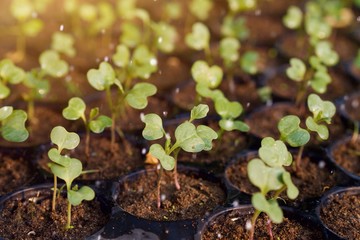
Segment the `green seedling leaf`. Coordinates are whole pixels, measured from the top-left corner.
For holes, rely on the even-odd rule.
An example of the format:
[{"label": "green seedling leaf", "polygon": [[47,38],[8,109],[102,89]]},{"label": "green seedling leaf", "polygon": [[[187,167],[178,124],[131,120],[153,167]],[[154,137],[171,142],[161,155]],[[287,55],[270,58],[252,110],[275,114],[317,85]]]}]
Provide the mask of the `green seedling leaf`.
[{"label": "green seedling leaf", "polygon": [[83,20],[89,22],[95,21],[97,17],[97,9],[95,5],[88,3],[84,3],[79,6],[79,17]]},{"label": "green seedling leaf", "polygon": [[129,105],[134,108],[137,109],[142,109],[146,107],[148,103],[147,97],[152,96],[156,93],[157,89],[156,89],[155,85],[148,83],[137,83],[129,92],[125,98]]},{"label": "green seedling leaf", "polygon": [[287,76],[291,79],[298,82],[303,80],[305,75],[306,69],[306,67],[303,61],[299,59],[295,58],[291,58],[290,61],[290,66],[286,71]]},{"label": "green seedling leaf", "polygon": [[75,191],[76,190],[72,190],[68,191],[67,196],[68,200],[72,206],[78,206],[83,200],[90,201],[94,199],[95,197],[95,193],[93,189],[87,186],[82,186],[79,190]]},{"label": "green seedling leaf", "polygon": [[222,70],[219,66],[215,65],[211,67],[209,67],[207,63],[205,61],[199,60],[194,63],[191,69],[192,76],[197,83],[202,84],[209,87],[210,88],[215,88],[219,86],[222,80],[223,75],[223,71]]},{"label": "green seedling leaf", "polygon": [[255,193],[252,197],[251,201],[254,208],[262,212],[264,212],[268,215],[272,222],[277,223],[277,224],[282,222],[283,220],[283,213],[276,200],[267,200],[263,194],[259,193]]},{"label": "green seedling leaf", "polygon": [[284,184],[282,183],[281,178],[282,174],[285,170],[281,167],[282,168],[274,167],[270,167],[266,166],[264,162],[262,160],[255,158],[250,161],[247,166],[248,177],[252,184],[259,188],[262,194],[265,195],[270,191],[273,190],[278,190],[282,188]]},{"label": "green seedling leaf", "polygon": [[50,88],[50,82],[45,79],[40,78],[37,74],[36,71],[32,71],[27,73],[26,77],[23,82],[25,86],[29,87],[32,91],[32,92],[36,93],[35,98],[41,98],[47,94],[49,92]]},{"label": "green seedling leaf", "polygon": [[25,79],[26,75],[24,70],[14,65],[12,61],[8,59],[3,59],[5,60],[0,61],[0,79],[4,82],[8,82],[11,84],[16,84],[20,83]]},{"label": "green seedling leaf", "polygon": [[163,137],[165,133],[164,132],[162,120],[157,114],[148,114],[144,116],[142,120],[145,124],[145,127],[142,133],[143,137],[148,140],[155,140],[159,139]]},{"label": "green seedling leaf", "polygon": [[136,0],[129,0],[125,1],[117,1],[117,7],[118,15],[122,17],[122,18],[129,19],[133,18],[136,10]]},{"label": "green seedling leaf", "polygon": [[165,9],[166,15],[167,15],[169,19],[179,19],[181,17],[182,11],[181,4],[178,2],[166,2],[165,5]]},{"label": "green seedling leaf", "polygon": [[81,175],[82,171],[82,166],[81,162],[77,159],[68,157],[69,159],[66,166],[61,165],[57,164],[50,164],[51,171],[52,171],[54,175],[65,181],[68,186],[70,186],[74,179],[75,179]]},{"label": "green seedling leaf", "polygon": [[299,195],[299,191],[298,189],[293,183],[291,179],[291,176],[289,172],[284,172],[282,176],[282,179],[284,183],[287,187],[287,196],[291,199],[295,199]]},{"label": "green seedling leaf", "polygon": [[327,70],[327,69],[322,63],[320,59],[316,56],[312,56],[309,58],[309,62],[311,66],[311,67],[318,71],[326,72]]},{"label": "green seedling leaf", "polygon": [[34,10],[30,0],[12,0],[11,3],[10,9],[12,16],[14,16],[17,20],[22,21],[27,19],[30,18]]},{"label": "green seedling leaf", "polygon": [[212,149],[212,142],[213,140],[218,138],[218,135],[214,130],[207,126],[203,125],[199,125],[196,130],[196,131],[198,135],[203,141],[205,145],[203,149],[203,150],[208,151]]},{"label": "green seedling leaf", "polygon": [[256,7],[256,0],[228,0],[228,4],[229,8],[232,12],[238,12],[248,10],[250,10]]},{"label": "green seedling leaf", "polygon": [[198,134],[195,125],[187,121],[178,126],[175,131],[175,135],[176,141],[175,145],[179,145],[184,151],[193,153],[202,151],[205,147],[205,144],[201,137]]},{"label": "green seedling leaf", "polygon": [[246,25],[246,21],[245,18],[241,17],[237,17],[236,19],[232,16],[228,15],[230,16],[225,16],[221,28],[221,32],[223,36],[230,37],[234,37],[240,40],[245,40],[249,35],[249,31]]},{"label": "green seedling leaf", "polygon": [[317,133],[321,139],[325,140],[328,139],[329,135],[329,131],[326,125],[318,124],[314,119],[314,118],[309,116],[306,120],[306,125],[309,130]]},{"label": "green seedling leaf", "polygon": [[[70,157],[61,155],[59,151],[55,148],[53,148],[48,151],[48,157],[55,163],[64,167],[68,167],[70,163],[71,159]],[[51,167],[51,162],[50,165]]]},{"label": "green seedling leaf", "polygon": [[189,47],[199,51],[205,49],[209,46],[210,38],[210,34],[209,30],[207,26],[200,22],[196,22],[192,27],[192,32],[187,34],[185,38],[186,43]]},{"label": "green seedling leaf", "polygon": [[96,69],[92,69],[87,72],[87,77],[90,84],[93,87],[97,90],[101,91],[106,89],[110,87],[111,85],[115,83],[115,79],[116,79],[114,70],[110,64],[106,62],[102,62],[100,65],[98,70]]},{"label": "green seedling leaf", "polygon": [[207,105],[203,104],[200,104],[196,106],[191,110],[191,115],[190,119],[191,119],[190,121],[197,119],[201,119],[205,117],[207,116],[205,115],[207,115],[209,111],[209,107]]},{"label": "green seedling leaf", "polygon": [[73,149],[77,147],[80,141],[79,135],[73,132],[68,132],[64,127],[60,126],[57,126],[53,128],[50,134],[51,141],[55,144],[57,145],[61,152],[61,149],[69,149],[69,150]]},{"label": "green seedling leaf", "polygon": [[69,120],[76,120],[80,118],[84,118],[85,116],[85,111],[86,107],[85,103],[82,99],[77,97],[74,97],[69,100],[68,105],[63,111],[62,114],[64,117],[65,118]]},{"label": "green seedling leaf", "polygon": [[146,45],[140,45],[135,49],[133,53],[132,60],[129,65],[130,72],[133,77],[139,77],[143,79],[148,79],[152,73],[154,73],[157,69],[158,63],[155,55],[150,51]]},{"label": "green seedling leaf", "polygon": [[242,70],[247,73],[252,75],[257,73],[258,71],[257,62],[259,58],[259,54],[257,52],[253,51],[246,51],[242,56],[240,60],[240,65]]},{"label": "green seedling leaf", "polygon": [[316,122],[320,121],[324,121],[328,124],[332,123],[331,122],[332,117],[335,115],[336,109],[335,105],[330,101],[323,101],[318,95],[314,94],[310,94],[307,100],[308,107],[309,109],[313,114],[314,118]]},{"label": "green seedling leaf", "polygon": [[310,134],[304,129],[299,126],[301,121],[300,121],[299,117],[298,117],[294,115],[289,115],[284,117],[279,121],[278,126],[278,131],[279,129],[281,135],[281,139],[282,139],[287,142],[290,146],[295,147],[297,147],[305,145],[310,139]]},{"label": "green seedling leaf", "polygon": [[156,40],[157,46],[159,50],[165,53],[168,53],[172,52],[175,48],[175,44],[178,37],[178,35],[176,29],[172,26],[164,22],[160,22],[158,23],[154,23],[153,26],[154,31],[156,35]]},{"label": "green seedling leaf", "polygon": [[316,92],[321,93],[325,93],[327,89],[327,86],[330,82],[331,84],[331,78],[327,71],[317,70],[319,71],[316,71],[313,77],[314,78],[310,80],[310,84],[311,86]]},{"label": "green seedling leaf", "polygon": [[[25,111],[21,110],[13,110],[12,113],[2,120],[2,123],[1,134],[5,140],[13,142],[22,142],[26,140],[28,138],[29,134],[25,126],[25,123],[27,119],[27,115]],[[3,116],[1,117],[3,117],[9,113],[9,110],[4,109]]]},{"label": "green seedling leaf", "polygon": [[126,45],[119,44],[116,49],[116,53],[112,56],[112,59],[115,65],[119,67],[124,67],[128,65],[130,60],[130,51]]},{"label": "green seedling leaf", "polygon": [[284,25],[290,29],[297,29],[300,27],[302,20],[303,16],[302,12],[300,8],[296,6],[290,6],[287,11],[286,15],[283,17],[283,21]]},{"label": "green seedling leaf", "polygon": [[330,42],[326,41],[319,41],[315,46],[315,51],[316,55],[325,65],[329,66],[333,66],[337,64],[339,60],[339,58],[338,54],[334,51],[332,49]]},{"label": "green seedling leaf", "polygon": [[239,58],[239,54],[238,52],[240,48],[240,43],[236,38],[232,37],[226,37],[228,38],[223,38],[220,42],[220,48],[219,46],[220,55],[224,61],[227,66],[230,66],[232,63],[236,62]]},{"label": "green seedling leaf", "polygon": [[273,138],[269,137],[265,137],[261,142],[261,146],[259,150],[259,156],[267,165],[271,167],[275,167],[290,166],[292,162],[292,155],[288,151],[286,145],[280,140],[276,140],[276,142]]},{"label": "green seedling leaf", "polygon": [[45,71],[48,74],[53,77],[62,77],[66,75],[68,73],[69,69],[68,63],[62,60],[61,60],[59,55],[56,51],[52,50],[46,50],[40,55],[39,59],[41,67],[41,69]]},{"label": "green seedling leaf", "polygon": [[52,36],[51,49],[52,49],[60,53],[62,53],[69,57],[74,57],[76,53],[76,51],[74,47],[74,41],[75,43],[74,37],[70,34],[62,32],[55,32]]},{"label": "green seedling leaf", "polygon": [[305,23],[305,28],[307,33],[311,38],[318,39],[324,39],[328,38],[331,34],[332,30],[331,26],[324,21],[320,20],[320,18],[314,17],[307,17]]},{"label": "green seedling leaf", "polygon": [[196,91],[200,96],[205,97],[212,99],[223,98],[224,96],[221,90],[215,89],[216,90],[211,90],[207,85],[199,83],[200,84],[196,84]]},{"label": "green seedling leaf", "polygon": [[98,116],[99,112],[99,108],[97,107],[95,107],[90,110],[89,119],[93,119]]},{"label": "green seedling leaf", "polygon": [[91,131],[95,133],[99,133],[103,132],[105,128],[113,126],[112,125],[112,119],[104,115],[101,115],[95,119],[90,121],[89,123],[89,127]]},{"label": "green seedling leaf", "polygon": [[176,163],[175,159],[171,156],[168,155],[162,147],[161,145],[157,144],[152,144],[149,150],[150,154],[159,160],[161,165],[165,170],[170,171],[174,169]]},{"label": "green seedling leaf", "polygon": [[4,99],[7,98],[10,94],[10,89],[5,85],[1,82],[0,83],[0,99]]},{"label": "green seedling leaf", "polygon": [[5,107],[1,107],[0,110],[0,121],[2,121],[6,119],[8,117],[13,113],[13,107],[11,106],[3,106]]},{"label": "green seedling leaf", "polygon": [[[201,20],[205,20],[209,18],[208,17],[213,6],[213,2],[210,0],[192,0],[190,3],[189,7],[191,14]],[[198,10],[201,9],[201,11]]]},{"label": "green seedling leaf", "polygon": [[137,46],[141,43],[142,39],[142,34],[139,28],[139,27],[132,23],[126,22],[122,24],[122,34],[120,38],[120,42],[130,48],[133,48]]},{"label": "green seedling leaf", "polygon": [[42,21],[39,19],[30,19],[21,25],[22,32],[23,32],[25,36],[30,37],[34,37],[38,35],[38,34],[42,29],[44,25],[43,21]]},{"label": "green seedling leaf", "polygon": [[223,98],[217,98],[213,101],[215,101],[215,109],[218,114],[223,118],[228,119],[234,119],[240,116],[243,110],[243,109],[242,105],[238,102],[233,101],[233,102],[228,101],[225,97]]},{"label": "green seedling leaf", "polygon": [[237,130],[242,132],[246,132],[250,130],[250,128],[247,124],[243,122],[238,120],[226,119],[221,119],[219,122],[219,126],[226,131],[230,131]]}]

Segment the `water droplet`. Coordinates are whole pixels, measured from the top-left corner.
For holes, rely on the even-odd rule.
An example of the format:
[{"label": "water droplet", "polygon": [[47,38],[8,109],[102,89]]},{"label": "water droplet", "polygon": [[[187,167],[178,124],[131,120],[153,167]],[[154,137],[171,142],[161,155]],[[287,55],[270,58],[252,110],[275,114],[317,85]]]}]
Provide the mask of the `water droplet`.
[{"label": "water droplet", "polygon": [[150,61],[150,63],[152,66],[156,66],[157,64],[157,59],[156,58],[152,58]]},{"label": "water droplet", "polygon": [[142,148],[141,152],[143,155],[146,154],[147,151],[146,148]]},{"label": "water droplet", "polygon": [[353,108],[357,108],[359,105],[359,101],[356,99],[355,99],[351,102],[351,105]]},{"label": "water droplet", "polygon": [[60,31],[63,31],[64,29],[64,25],[62,23],[59,28]]},{"label": "water droplet", "polygon": [[143,112],[142,113],[141,111],[140,116],[141,121],[144,121],[145,120],[145,116]]},{"label": "water droplet", "polygon": [[239,202],[240,201],[237,200],[233,201],[232,206],[234,207],[238,207],[239,206]]},{"label": "water droplet", "polygon": [[165,233],[168,234],[169,232],[168,228],[167,230],[166,228]]},{"label": "water droplet", "polygon": [[104,59],[105,62],[108,62],[109,61],[109,57],[107,56],[105,56]]},{"label": "water droplet", "polygon": [[178,88],[176,88],[175,91],[177,93],[179,93],[180,89]]},{"label": "water droplet", "polygon": [[249,231],[250,229],[251,231],[252,225],[251,220],[247,220],[245,225],[245,229]]},{"label": "water droplet", "polygon": [[324,168],[326,164],[325,161],[319,161],[318,165],[320,169],[323,169]]},{"label": "water droplet", "polygon": [[163,38],[161,37],[158,38],[158,43],[162,43],[163,42]]},{"label": "water droplet", "polygon": [[255,12],[256,17],[257,16],[261,15],[261,13],[262,13],[260,9],[257,9]]},{"label": "water droplet", "polygon": [[168,114],[168,112],[167,111],[163,111],[163,113],[162,113],[165,118]]},{"label": "water droplet", "polygon": [[358,22],[360,22],[360,16],[358,16],[357,19]]},{"label": "water droplet", "polygon": [[32,18],[37,18],[38,17],[38,13],[34,11],[34,12],[31,13]]},{"label": "water droplet", "polygon": [[222,237],[223,236],[219,233],[218,232],[217,236],[220,240]]},{"label": "water droplet", "polygon": [[162,201],[166,200],[166,195],[165,194],[161,194],[161,198],[160,196],[161,200]]},{"label": "water droplet", "polygon": [[246,105],[246,107],[249,107],[250,106],[250,102],[247,102]]}]

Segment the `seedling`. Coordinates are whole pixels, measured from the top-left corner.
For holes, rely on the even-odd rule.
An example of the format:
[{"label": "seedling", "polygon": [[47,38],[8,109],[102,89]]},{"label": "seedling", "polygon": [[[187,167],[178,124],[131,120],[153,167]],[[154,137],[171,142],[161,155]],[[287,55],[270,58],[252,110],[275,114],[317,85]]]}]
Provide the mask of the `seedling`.
[{"label": "seedling", "polygon": [[26,140],[28,138],[29,134],[25,126],[25,123],[27,119],[27,113],[22,110],[14,110],[13,107],[9,106],[5,106],[0,108],[0,132],[2,137],[6,140],[12,142],[22,142]]},{"label": "seedling", "polygon": [[53,161],[49,164],[50,168],[54,175],[53,201],[52,206],[53,211],[55,211],[55,204],[57,191],[57,177],[65,181],[66,187],[68,204],[67,211],[67,222],[65,228],[68,229],[74,228],[71,224],[71,206],[76,206],[80,204],[84,200],[91,201],[95,196],[95,192],[91,188],[87,186],[83,186],[80,188],[76,185],[72,186],[73,181],[83,173],[82,168],[82,163],[78,159],[70,157],[66,155],[61,155],[62,149],[72,149],[76,148],[80,140],[79,136],[75,133],[67,132],[66,129],[60,126],[56,126],[52,131],[50,136],[52,141],[58,148],[51,148],[48,153],[49,158]]},{"label": "seedling", "polygon": [[[281,223],[283,220],[283,214],[282,210],[279,206],[277,199],[282,192],[286,190],[287,195],[290,199],[294,199],[298,196],[299,191],[292,181],[290,173],[285,170],[284,166],[289,166],[292,162],[292,155],[287,149],[286,145],[280,140],[275,140],[270,137],[266,137],[261,142],[261,146],[259,149],[259,158],[252,159],[248,164],[247,169],[249,179],[251,183],[260,189],[260,192],[254,193],[252,196],[251,201],[255,211],[251,220],[251,227],[249,235],[249,239],[254,239],[255,225],[257,219],[261,212],[265,212],[272,222],[277,223]],[[270,191],[275,191],[272,197],[267,196]],[[272,238],[271,226],[269,228],[269,234]]]},{"label": "seedling", "polygon": [[[192,15],[199,19],[199,20],[204,21],[207,19],[208,19],[211,9],[212,11],[213,6],[213,2],[210,0],[192,0],[189,5],[189,9]],[[201,11],[198,10],[201,9]]]},{"label": "seedling", "polygon": [[104,115],[99,115],[99,108],[95,107],[90,110],[88,117],[87,118],[85,113],[86,109],[86,105],[82,98],[74,97],[69,100],[68,105],[63,111],[62,114],[66,119],[71,120],[76,120],[80,119],[84,122],[86,132],[85,141],[85,152],[86,156],[90,156],[89,144],[90,146],[90,131],[95,133],[99,133],[103,132],[105,128],[112,126],[112,119]]},{"label": "seedling", "polygon": [[309,59],[310,68],[308,69],[303,61],[297,58],[290,59],[290,65],[286,71],[287,76],[292,80],[299,83],[298,88],[296,99],[296,104],[301,105],[304,98],[309,90],[309,86],[318,93],[325,93],[327,89],[327,85],[331,82],[331,78],[326,67],[330,66],[334,66],[338,62],[339,58],[337,53],[331,49],[331,44],[327,41],[318,41],[315,46],[315,55],[311,56]]},{"label": "seedling", "polygon": [[[109,63],[105,62],[100,63],[99,69],[92,69],[88,71],[87,76],[90,85],[97,90],[106,92],[108,105],[111,112],[112,125],[111,128],[111,138],[112,146],[114,146],[115,140],[115,130],[117,130],[121,137],[124,134],[120,128],[115,129],[115,124],[117,116],[123,117],[125,113],[125,107],[128,105],[135,109],[144,109],[148,103],[148,97],[154,95],[157,90],[153,84],[140,82],[135,84],[132,83],[135,78],[148,79],[152,73],[157,70],[157,61],[155,57],[148,49],[145,45],[137,46],[131,57],[130,50],[124,45],[119,45],[116,52],[113,56],[114,63],[118,68],[114,69]],[[112,94],[111,89],[113,85],[117,86],[117,93],[115,101]]]},{"label": "seedling", "polygon": [[328,139],[329,135],[329,131],[327,127],[324,123],[331,124],[331,120],[335,113],[336,109],[333,103],[329,101],[323,101],[318,95],[314,94],[310,94],[307,100],[308,107],[313,116],[306,117],[306,129],[304,129],[299,126],[301,121],[297,116],[293,115],[289,115],[284,117],[279,121],[278,126],[281,135],[281,139],[286,142],[293,147],[300,147],[300,149],[296,159],[296,168],[299,168],[304,148],[310,139],[310,132],[315,132],[320,139],[324,140]]},{"label": "seedling", "polygon": [[26,75],[24,70],[14,65],[12,61],[8,59],[4,59],[0,61],[0,100],[2,100],[10,96],[11,91],[9,87],[8,88],[8,84],[18,84],[24,81]]},{"label": "seedling", "polygon": [[212,141],[218,137],[216,132],[209,127],[204,125],[195,126],[192,122],[197,119],[201,119],[207,116],[209,109],[208,105],[201,104],[196,106],[191,110],[190,119],[180,124],[176,129],[174,134],[176,139],[173,143],[170,135],[166,133],[163,127],[162,119],[157,114],[148,114],[144,116],[142,120],[145,124],[145,127],[142,133],[143,137],[148,140],[157,140],[165,137],[165,142],[164,146],[157,144],[153,144],[150,146],[149,153],[160,161],[160,170],[157,185],[157,206],[159,209],[161,205],[160,192],[160,186],[163,168],[167,171],[173,171],[175,185],[178,190],[180,189],[180,185],[178,181],[177,164],[177,157],[180,150],[183,150],[187,152],[195,153],[203,151],[208,151],[212,149]]},{"label": "seedling", "polygon": [[212,58],[210,48],[210,32],[207,26],[201,22],[197,22],[193,24],[192,28],[192,32],[187,34],[185,37],[185,41],[187,45],[188,46],[193,49],[199,51],[204,51],[208,63],[211,64],[212,62]]}]

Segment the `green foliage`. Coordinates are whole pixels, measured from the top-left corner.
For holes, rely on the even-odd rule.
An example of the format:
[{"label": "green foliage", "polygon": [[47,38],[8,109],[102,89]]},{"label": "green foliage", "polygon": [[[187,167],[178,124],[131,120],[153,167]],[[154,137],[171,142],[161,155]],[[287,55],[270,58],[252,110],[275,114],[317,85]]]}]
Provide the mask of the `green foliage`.
[{"label": "green foliage", "polygon": [[228,4],[230,11],[234,12],[238,12],[243,11],[250,10],[256,7],[256,0],[228,0]]},{"label": "green foliage", "polygon": [[289,115],[284,117],[279,121],[278,126],[281,135],[281,139],[287,142],[290,146],[295,147],[297,147],[305,145],[310,139],[310,135],[307,130],[304,129],[299,126],[301,121],[300,121],[299,117],[298,117],[294,115]]},{"label": "green foliage", "polygon": [[333,66],[338,63],[339,59],[339,58],[338,54],[334,51],[333,51],[331,47],[331,43],[327,41],[320,41],[316,43],[315,47],[315,51],[316,55],[322,63],[323,63],[328,66]]},{"label": "green foliage", "polygon": [[283,213],[276,200],[272,199],[268,200],[265,197],[265,196],[260,193],[256,193],[252,195],[251,201],[255,209],[259,211],[264,212],[269,216],[272,222],[277,223],[277,224],[282,222],[283,220]]},{"label": "green foliage", "polygon": [[226,37],[234,37],[240,40],[245,40],[249,35],[249,31],[246,25],[246,21],[245,18],[239,17],[235,18],[235,17],[231,15],[228,15],[224,17],[221,27],[221,34]]},{"label": "green foliage", "polygon": [[263,161],[266,164],[271,167],[275,167],[288,166],[292,163],[292,155],[288,151],[286,146],[283,141],[279,140],[275,140],[271,137],[267,137],[261,140],[261,146],[259,149],[259,156]]},{"label": "green foliage", "polygon": [[10,89],[11,88],[7,87],[7,83],[14,84],[18,84],[24,81],[26,75],[24,71],[20,68],[14,65],[12,61],[8,59],[4,59],[0,61],[0,99],[4,99],[8,97],[10,94]]},{"label": "green foliage", "polygon": [[193,24],[192,28],[192,32],[187,34],[185,37],[185,41],[187,45],[188,46],[193,49],[198,50],[203,50],[209,47],[210,41],[210,33],[208,27],[204,24],[200,22],[198,22]]},{"label": "green foliage", "polygon": [[75,149],[78,145],[80,141],[80,140],[79,136],[75,133],[71,132],[68,132],[65,128],[61,126],[56,126],[58,127],[54,127],[52,131],[51,130],[50,138],[53,144],[57,145],[59,154],[63,149],[68,149],[70,150]]},{"label": "green foliage", "polygon": [[290,6],[287,11],[286,15],[283,17],[283,21],[284,25],[290,29],[295,29],[299,28],[302,22],[303,15],[301,10],[299,7],[295,6]]},{"label": "green foliage", "polygon": [[181,4],[178,2],[166,2],[164,11],[165,11],[166,15],[169,19],[178,19],[180,18],[182,13]]},{"label": "green foliage", "polygon": [[313,115],[314,116],[309,116],[306,120],[306,125],[309,130],[317,133],[321,139],[326,140],[329,136],[329,132],[327,126],[321,123],[331,124],[331,120],[332,118],[335,114],[336,110],[335,106],[332,102],[328,101],[323,101],[318,95],[314,94],[310,94],[307,101],[309,110]]},{"label": "green foliage", "polygon": [[[212,0],[191,0],[189,7],[191,13],[199,19],[203,21],[207,19],[208,19],[210,12],[213,7],[213,3]],[[202,9],[201,10],[201,11],[198,10]]]},{"label": "green foliage", "polygon": [[245,73],[252,74],[252,75],[257,73],[258,72],[257,63],[258,59],[259,61],[259,55],[257,52],[253,51],[246,51],[242,56],[240,60],[240,64],[241,68]]},{"label": "green foliage", "polygon": [[171,170],[175,167],[177,155],[172,156],[173,153],[177,152],[181,149],[187,152],[199,152],[204,150],[207,151],[211,150],[212,146],[212,141],[217,138],[217,133],[210,128],[204,125],[195,126],[192,122],[194,120],[204,118],[207,114],[209,110],[208,105],[201,104],[194,107],[191,112],[191,116],[189,120],[182,123],[175,129],[175,137],[176,141],[172,145],[170,136],[166,134],[163,128],[161,118],[155,114],[147,114],[141,120],[146,124],[142,134],[144,138],[148,140],[156,140],[161,138],[165,135],[167,139],[164,148],[158,144],[154,144],[151,146],[149,151],[151,155],[158,158],[163,168],[167,170]]},{"label": "green foliage", "polygon": [[51,48],[59,53],[62,53],[69,57],[74,57],[76,53],[76,51],[74,47],[74,43],[75,41],[72,35],[67,33],[61,32],[55,32],[52,36]]},{"label": "green foliage", "polygon": [[138,26],[133,23],[128,22],[124,22],[122,25],[122,33],[120,37],[120,42],[128,47],[133,48],[140,44],[142,41],[142,34]]},{"label": "green foliage", "polygon": [[52,50],[47,50],[40,54],[39,60],[41,68],[45,73],[53,77],[61,77],[65,76],[68,72],[69,71],[69,67],[67,63],[63,60],[61,60],[60,56],[56,51]]},{"label": "green foliage", "polygon": [[240,43],[236,38],[232,37],[226,37],[228,38],[223,38],[220,42],[220,48],[219,46],[220,55],[224,61],[225,62],[225,66],[229,67],[230,66],[239,59],[239,54],[238,52],[240,48]]},{"label": "green foliage", "polygon": [[153,22],[152,27],[154,31],[156,40],[157,48],[161,51],[165,53],[169,53],[173,51],[175,48],[175,44],[178,37],[177,33],[176,28],[164,22],[160,22],[158,23],[154,23]]},{"label": "green foliage", "polygon": [[93,87],[97,90],[101,91],[106,89],[110,87],[111,85],[115,83],[116,78],[114,70],[110,64],[106,62],[101,62],[103,63],[100,63],[99,69],[90,69],[87,74],[87,77],[90,84]]},{"label": "green foliage", "polygon": [[15,110],[10,106],[5,106],[0,108],[0,115],[1,129],[0,129],[2,137],[6,140],[12,142],[22,142],[26,140],[28,138],[29,134],[25,126],[25,123],[27,119],[27,113],[22,110]]},{"label": "green foliage", "polygon": [[303,61],[297,58],[291,58],[290,61],[290,66],[291,67],[287,68],[286,73],[289,78],[295,81],[302,81],[304,78],[306,70],[306,67]]},{"label": "green foliage", "polygon": [[321,93],[325,93],[327,89],[327,85],[331,83],[331,78],[327,71],[327,69],[323,70],[316,70],[314,74],[312,79],[310,80],[310,84],[313,90],[314,89],[316,92]]},{"label": "green foliage", "polygon": [[353,62],[355,66],[359,69],[360,69],[360,49],[359,49],[355,58]]},{"label": "green foliage", "polygon": [[215,88],[219,86],[222,80],[223,75],[223,71],[222,70],[219,66],[215,65],[214,65],[210,67],[208,65],[205,61],[199,60],[192,65],[191,72],[192,76],[197,83],[208,87],[209,88]]},{"label": "green foliage", "polygon": [[147,98],[155,94],[157,91],[156,87],[152,84],[148,83],[137,83],[128,93],[126,96],[127,103],[132,107],[136,109],[143,109],[147,106],[148,102]]},{"label": "green foliage", "polygon": [[146,45],[140,45],[135,48],[135,49],[132,55],[132,56],[131,60],[128,65],[129,73],[132,78],[138,77],[144,79],[148,79],[152,73],[156,72],[158,68],[156,56],[150,51]]}]

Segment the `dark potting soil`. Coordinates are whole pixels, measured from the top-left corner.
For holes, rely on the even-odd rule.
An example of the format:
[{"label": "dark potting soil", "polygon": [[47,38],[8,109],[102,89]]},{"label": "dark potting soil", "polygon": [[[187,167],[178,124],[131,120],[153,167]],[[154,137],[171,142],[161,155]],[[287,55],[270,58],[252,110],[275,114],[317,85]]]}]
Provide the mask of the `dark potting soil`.
[{"label": "dark potting soil", "polygon": [[[210,222],[210,224],[203,230],[202,240],[229,239],[240,240],[249,239],[249,231],[246,230],[246,225],[247,221],[251,221],[252,213],[249,212],[244,214],[243,210],[233,210],[220,215]],[[291,219],[284,217],[283,222],[279,224],[272,223],[271,226],[272,232],[274,239],[300,240],[319,239],[324,239],[321,230],[307,223],[298,221],[295,219]],[[254,239],[269,239],[268,225],[267,223],[268,217],[264,214],[260,214],[260,215],[256,222]]]},{"label": "dark potting soil", "polygon": [[360,138],[356,138],[358,139],[356,141],[352,141],[349,137],[344,143],[345,144],[340,144],[332,150],[333,159],[337,162],[336,163],[348,171],[356,175],[360,176]]},{"label": "dark potting soil", "polygon": [[344,109],[342,109],[345,113],[347,118],[351,120],[352,122],[359,121],[360,121],[360,113],[359,109],[360,101],[360,94],[355,94],[350,96],[346,100],[345,98]]},{"label": "dark potting soil", "polygon": [[331,195],[325,204],[320,210],[320,215],[321,219],[326,225],[330,229],[337,234],[345,239],[360,239],[360,194],[355,195],[347,193]]},{"label": "dark potting soil", "polygon": [[18,150],[19,152],[15,154],[9,154],[2,150],[0,152],[1,165],[0,163],[0,195],[8,193],[15,190],[15,189],[20,187],[26,185],[35,179],[36,175],[33,168],[29,158],[25,155],[25,150],[23,151],[24,155],[19,154],[20,150]]},{"label": "dark potting soil", "polygon": [[[111,151],[111,142],[109,137],[102,135],[98,135],[92,134],[90,140],[90,152],[89,157],[86,156],[85,151],[85,142],[84,135],[82,135],[79,146],[74,150],[68,153],[69,156],[79,159],[83,165],[83,170],[97,170],[97,172],[85,174],[80,176],[80,179],[86,180],[107,179],[115,179],[136,169],[144,166],[144,157],[141,156],[140,149],[131,145],[131,143],[126,141],[116,142],[113,151]],[[40,167],[50,173],[50,171],[47,165],[50,161],[47,155],[48,149],[45,149],[39,160]]]},{"label": "dark potting soil", "polygon": [[101,210],[99,202],[95,201],[84,201],[77,207],[72,206],[72,219],[71,224],[75,227],[69,230],[65,230],[65,226],[67,221],[67,200],[61,196],[58,197],[57,202],[56,211],[53,213],[51,209],[51,194],[48,194],[44,200],[37,202],[32,201],[31,199],[24,201],[7,201],[4,208],[0,214],[0,236],[7,240],[18,239],[28,240],[32,239],[73,240],[83,239],[99,230],[103,226],[104,226],[108,218]]},{"label": "dark potting soil", "polygon": [[[285,199],[285,203],[289,205],[298,205],[298,203],[314,198],[320,197],[327,190],[336,185],[337,176],[331,172],[331,170],[327,166],[319,167],[322,165],[321,161],[318,163],[311,161],[309,157],[303,156],[300,168],[296,171],[290,166],[285,168],[291,173],[292,180],[299,190],[299,196],[294,200],[289,200],[284,192],[281,196],[281,199]],[[226,170],[226,176],[232,184],[242,192],[249,194],[252,194],[260,190],[253,185],[252,185],[248,178],[247,171],[247,165],[250,160],[257,156],[251,155],[247,157],[245,156]],[[296,156],[292,157],[295,159]]]},{"label": "dark potting soil", "polygon": [[127,181],[121,185],[117,203],[126,211],[134,215],[147,219],[164,221],[185,220],[194,219],[205,216],[205,214],[212,210],[216,207],[224,203],[225,199],[225,192],[219,183],[214,183],[194,176],[190,173],[179,173],[178,177],[181,190],[176,190],[171,172],[163,172],[161,184],[161,196],[162,200],[160,208],[157,208],[157,200],[156,187],[158,175],[155,171],[148,171],[135,180]]}]

